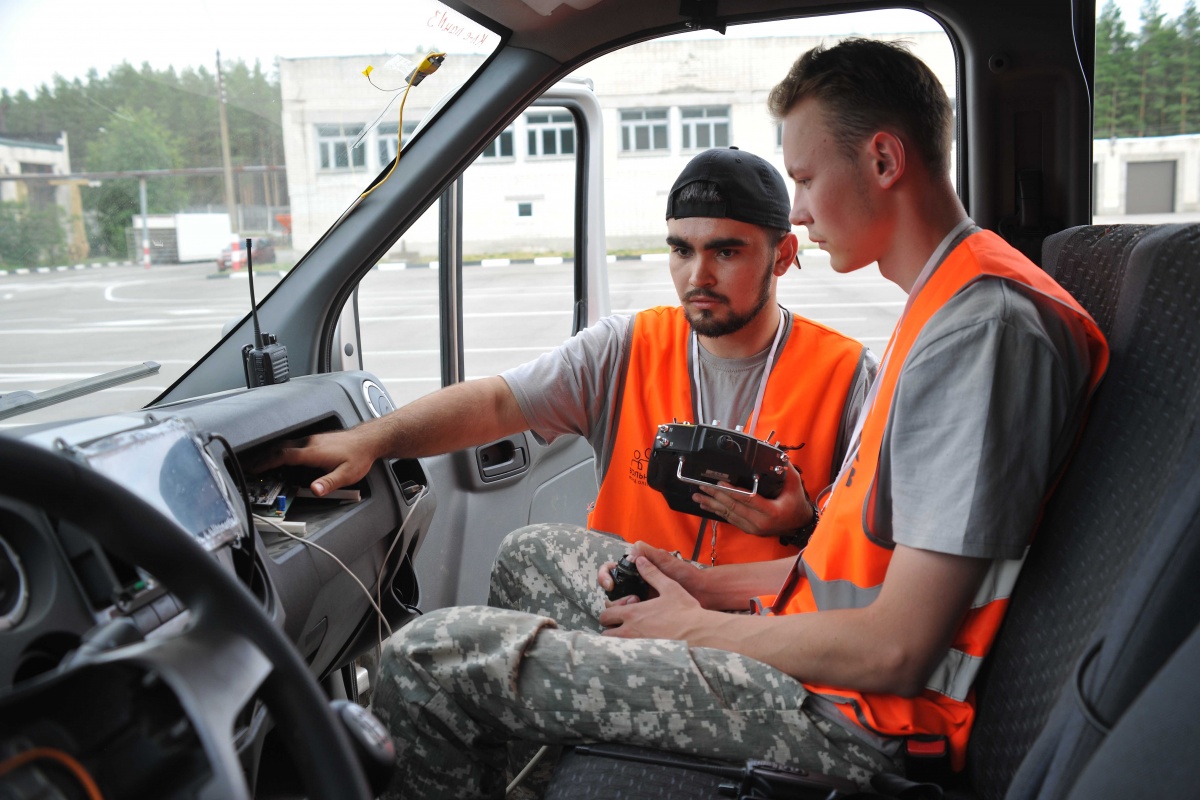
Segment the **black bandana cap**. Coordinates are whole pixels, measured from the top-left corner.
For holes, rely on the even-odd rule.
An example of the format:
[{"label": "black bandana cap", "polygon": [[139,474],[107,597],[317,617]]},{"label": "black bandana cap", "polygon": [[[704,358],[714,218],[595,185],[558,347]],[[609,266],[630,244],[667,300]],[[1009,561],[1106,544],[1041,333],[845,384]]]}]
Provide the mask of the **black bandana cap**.
[{"label": "black bandana cap", "polygon": [[[782,176],[769,162],[751,153],[732,147],[704,151],[691,160],[676,180],[668,196],[666,219],[697,217],[726,218],[770,228],[790,230],[790,204],[787,189]],[[698,181],[712,182],[726,199],[722,202],[679,201],[678,197],[683,187]]]}]

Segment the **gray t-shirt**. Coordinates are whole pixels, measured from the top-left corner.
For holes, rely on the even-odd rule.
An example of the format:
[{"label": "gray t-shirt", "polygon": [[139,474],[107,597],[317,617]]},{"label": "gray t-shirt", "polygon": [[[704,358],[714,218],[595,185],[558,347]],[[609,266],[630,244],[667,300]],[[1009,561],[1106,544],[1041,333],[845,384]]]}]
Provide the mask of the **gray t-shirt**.
[{"label": "gray t-shirt", "polygon": [[[564,434],[579,434],[587,439],[596,453],[597,482],[602,483],[609,459],[622,360],[633,332],[633,316],[615,315],[601,319],[551,351],[501,374],[513,393],[536,439],[545,444]],[[700,348],[702,390],[707,420],[716,419],[727,428],[746,423],[750,417],[770,348],[748,358],[722,359]],[[877,360],[865,349],[845,407],[830,475],[840,465],[854,425],[877,366]],[[791,329],[792,315],[787,313],[779,351],[783,349]],[[753,432],[765,438],[770,431]]]},{"label": "gray t-shirt", "polygon": [[875,537],[920,549],[984,558],[1019,559],[1023,555],[1041,506],[1029,498],[1042,498],[1071,451],[1087,399],[1090,365],[1078,355],[1089,350],[1077,327],[1067,325],[1051,300],[1005,280],[979,280],[966,287],[935,313],[915,340],[898,382],[881,453]]}]

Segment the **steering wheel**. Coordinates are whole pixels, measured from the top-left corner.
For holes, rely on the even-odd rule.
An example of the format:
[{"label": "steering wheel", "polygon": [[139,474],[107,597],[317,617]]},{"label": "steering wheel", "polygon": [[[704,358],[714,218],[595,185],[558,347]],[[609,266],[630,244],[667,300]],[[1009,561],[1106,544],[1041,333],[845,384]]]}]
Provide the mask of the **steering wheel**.
[{"label": "steering wheel", "polygon": [[184,603],[190,612],[190,625],[179,635],[140,642],[105,652],[89,662],[126,663],[154,671],[173,690],[190,719],[212,769],[212,778],[198,796],[236,800],[251,797],[232,738],[236,715],[257,694],[261,694],[278,723],[276,727],[288,747],[309,797],[366,800],[372,796],[348,738],[296,649],[270,620],[249,590],[173,520],[119,484],[68,457],[15,438],[0,435],[0,491],[78,526],[108,551],[154,575]]}]

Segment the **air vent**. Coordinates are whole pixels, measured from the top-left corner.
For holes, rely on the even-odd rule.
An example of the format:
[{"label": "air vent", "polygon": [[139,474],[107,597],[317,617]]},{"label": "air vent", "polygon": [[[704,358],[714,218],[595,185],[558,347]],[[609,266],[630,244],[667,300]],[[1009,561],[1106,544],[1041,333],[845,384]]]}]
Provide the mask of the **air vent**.
[{"label": "air vent", "polygon": [[363,384],[363,395],[369,409],[374,417],[381,417],[395,409],[394,405],[386,391],[373,381],[367,379]]},{"label": "air vent", "polygon": [[20,559],[4,538],[0,537],[0,631],[12,630],[22,621],[28,608],[29,594],[29,587],[25,572]]}]

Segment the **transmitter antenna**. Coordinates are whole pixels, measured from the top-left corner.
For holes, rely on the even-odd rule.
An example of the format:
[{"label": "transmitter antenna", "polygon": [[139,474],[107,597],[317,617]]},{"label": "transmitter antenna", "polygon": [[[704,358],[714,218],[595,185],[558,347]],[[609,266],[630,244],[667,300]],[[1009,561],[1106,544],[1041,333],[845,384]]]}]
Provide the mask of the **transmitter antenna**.
[{"label": "transmitter antenna", "polygon": [[252,238],[246,238],[247,270],[252,308],[252,316],[254,331],[254,338],[255,348],[261,350],[264,346],[257,310],[257,304],[255,294],[254,285],[252,257]]}]

